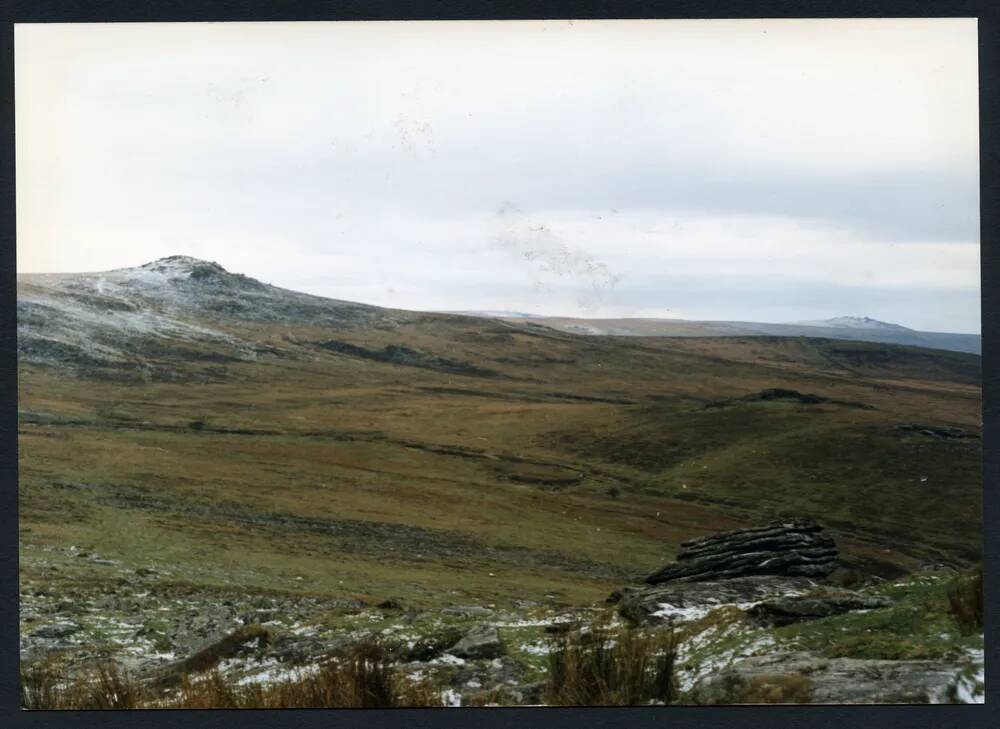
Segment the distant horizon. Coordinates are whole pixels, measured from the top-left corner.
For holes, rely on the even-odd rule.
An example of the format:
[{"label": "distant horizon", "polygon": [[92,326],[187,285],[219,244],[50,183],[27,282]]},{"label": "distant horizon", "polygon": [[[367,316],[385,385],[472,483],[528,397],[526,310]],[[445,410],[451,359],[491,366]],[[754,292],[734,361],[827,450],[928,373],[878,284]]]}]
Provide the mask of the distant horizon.
[{"label": "distant horizon", "polygon": [[[737,323],[812,326],[820,326],[819,321],[847,318],[854,319],[870,319],[886,324],[896,325],[917,332],[982,336],[980,331],[932,330],[918,329],[897,321],[891,321],[867,314],[834,314],[819,320],[789,319],[776,320],[746,319],[732,317],[701,319],[673,316],[595,316],[540,313],[533,311],[502,309],[492,309],[475,306],[461,309],[426,309],[399,307],[385,307],[424,313],[434,313],[475,316],[508,314],[514,317],[549,319],[576,319],[584,321],[603,321],[632,320]],[[219,261],[200,258],[184,254],[172,254],[131,266],[120,266],[101,270],[85,271],[18,271],[16,275],[91,275],[139,268],[165,259],[176,258],[187,258],[205,263],[215,263],[223,268],[227,273],[249,275],[239,271],[235,271]],[[337,299],[373,306],[383,306],[370,302],[320,294],[298,289],[291,290],[324,298]],[[277,285],[261,277],[250,276],[266,284]]]},{"label": "distant horizon", "polygon": [[467,309],[545,311],[577,318],[661,318],[771,322],[824,319],[854,310],[920,331],[980,330],[978,40],[976,19],[819,19],[77,24],[16,24],[15,82],[18,270],[69,271],[148,261],[182,250],[284,288],[392,308],[425,311]]}]

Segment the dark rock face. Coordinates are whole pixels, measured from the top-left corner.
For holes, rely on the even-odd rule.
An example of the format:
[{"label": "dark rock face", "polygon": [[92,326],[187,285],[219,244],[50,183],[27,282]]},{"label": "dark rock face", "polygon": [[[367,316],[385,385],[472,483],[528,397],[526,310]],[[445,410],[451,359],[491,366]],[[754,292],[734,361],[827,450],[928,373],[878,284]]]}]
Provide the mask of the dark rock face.
[{"label": "dark rock face", "polygon": [[845,590],[816,595],[788,596],[762,602],[747,610],[747,614],[758,623],[765,626],[781,626],[803,621],[823,618],[852,611],[877,609],[887,607],[892,604],[890,600],[880,597],[863,595]]},{"label": "dark rock face", "polygon": [[765,526],[725,532],[699,539],[683,542],[676,561],[646,578],[646,583],[714,581],[754,575],[775,575],[819,578],[827,575],[836,568],[837,549],[833,539],[825,534],[821,526],[811,519],[799,518],[769,524]]}]

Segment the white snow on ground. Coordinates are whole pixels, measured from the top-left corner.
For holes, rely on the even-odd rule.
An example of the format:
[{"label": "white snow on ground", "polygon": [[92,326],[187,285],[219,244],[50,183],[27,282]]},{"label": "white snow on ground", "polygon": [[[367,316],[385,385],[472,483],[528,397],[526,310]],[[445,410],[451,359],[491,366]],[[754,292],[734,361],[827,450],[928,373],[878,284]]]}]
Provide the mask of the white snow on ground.
[{"label": "white snow on ground", "polygon": [[216,668],[220,672],[226,674],[237,673],[243,675],[236,681],[237,685],[243,686],[257,684],[271,684],[299,680],[316,674],[322,669],[319,664],[302,665],[289,667],[273,658],[261,661],[250,658],[230,658],[219,662]]},{"label": "white snow on ground", "polygon": [[503,621],[498,621],[494,623],[497,627],[506,628],[535,627],[540,627],[568,622],[572,622],[575,618],[572,616],[561,615],[552,617],[531,619],[519,619]]},{"label": "white snow on ground", "polygon": [[428,662],[429,665],[446,665],[461,666],[465,665],[465,660],[461,658],[447,653],[445,653]]},{"label": "white snow on ground", "polygon": [[525,644],[520,647],[521,651],[533,655],[546,655],[551,652],[550,646],[543,642],[535,642],[537,643]]},{"label": "white snow on ground", "polygon": [[726,641],[748,630],[747,626],[737,622],[724,625],[714,624],[695,634],[687,637],[679,644],[677,659],[679,688],[684,691],[689,691],[701,677],[725,668],[738,659],[763,653],[773,648],[777,644],[772,636],[765,634],[730,649],[713,653],[709,659],[688,667],[696,653],[708,646]]},{"label": "white snow on ground", "polygon": [[734,649],[723,651],[697,666],[694,670],[679,671],[679,685],[682,691],[689,691],[700,678],[726,668],[736,660],[746,657],[758,655],[776,646],[776,642],[771,636],[761,636],[759,639]]},{"label": "white snow on ground", "polygon": [[186,279],[197,262],[194,258],[175,261],[161,261],[134,268],[94,274],[37,274],[18,277],[18,338],[75,346],[96,359],[119,361],[126,356],[114,343],[114,337],[132,338],[141,336],[195,342],[224,343],[236,349],[242,357],[253,360],[255,353],[250,345],[222,331],[187,321],[184,312],[190,310],[190,293],[176,286],[172,279]]},{"label": "white snow on ground", "polygon": [[967,652],[972,662],[975,673],[971,674],[964,672],[959,676],[956,682],[956,695],[959,702],[969,704],[978,704],[985,703],[985,683],[984,660],[984,649],[974,650]]},{"label": "white snow on ground", "polygon": [[[716,603],[684,607],[673,605],[669,603],[659,603],[659,609],[651,615],[668,619],[675,623],[690,622],[701,619],[715,610],[726,607],[733,607],[743,610],[747,610],[763,601],[749,601],[751,602],[728,603]],[[798,593],[790,592],[789,595]]]},{"label": "white snow on ground", "polygon": [[462,704],[462,699],[461,694],[451,689],[445,689],[441,694],[442,701],[445,706],[452,707],[460,707]]}]

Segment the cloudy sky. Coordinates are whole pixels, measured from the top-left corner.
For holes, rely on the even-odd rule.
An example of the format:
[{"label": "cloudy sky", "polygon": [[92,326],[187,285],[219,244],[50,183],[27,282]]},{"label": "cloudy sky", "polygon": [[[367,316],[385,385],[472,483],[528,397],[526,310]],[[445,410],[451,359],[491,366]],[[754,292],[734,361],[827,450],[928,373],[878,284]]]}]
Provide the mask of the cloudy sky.
[{"label": "cloudy sky", "polygon": [[651,316],[779,322],[863,314],[924,330],[979,332],[977,31],[974,20],[620,21],[20,25],[16,29],[18,271],[105,271],[179,253],[217,261],[225,267],[291,289],[400,308],[446,310],[490,309],[591,317]]}]

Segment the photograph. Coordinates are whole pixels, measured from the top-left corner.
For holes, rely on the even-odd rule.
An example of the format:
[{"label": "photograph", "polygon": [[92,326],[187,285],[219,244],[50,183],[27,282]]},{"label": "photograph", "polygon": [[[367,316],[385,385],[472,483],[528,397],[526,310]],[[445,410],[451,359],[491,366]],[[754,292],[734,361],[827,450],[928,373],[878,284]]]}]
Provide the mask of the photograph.
[{"label": "photograph", "polygon": [[985,703],[979,24],[976,18],[912,18],[259,21],[14,23],[13,148],[16,166],[17,616],[20,710],[425,708],[646,706],[665,721],[692,706]]}]

